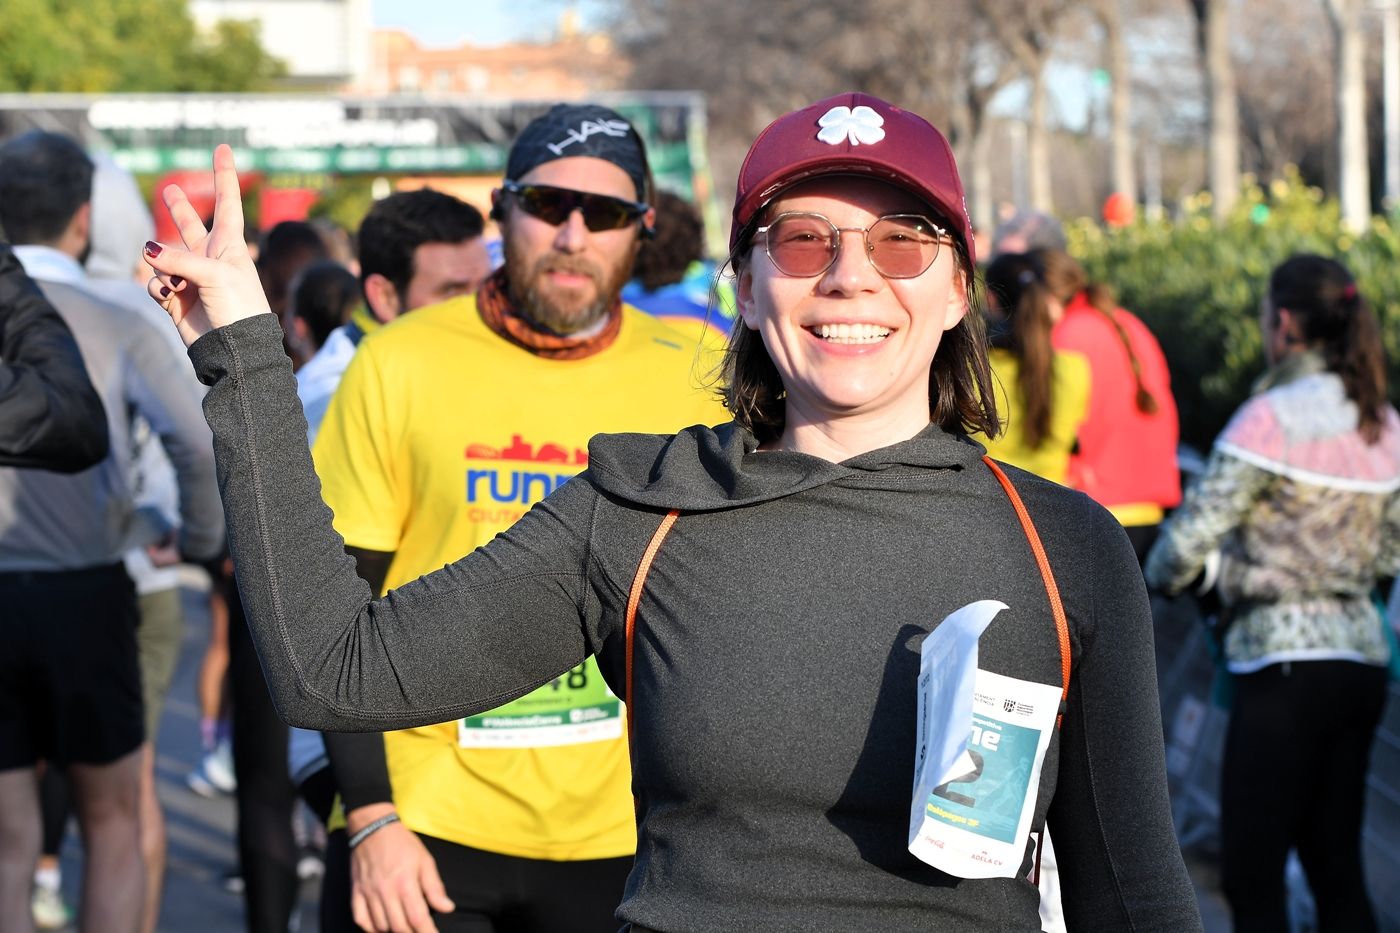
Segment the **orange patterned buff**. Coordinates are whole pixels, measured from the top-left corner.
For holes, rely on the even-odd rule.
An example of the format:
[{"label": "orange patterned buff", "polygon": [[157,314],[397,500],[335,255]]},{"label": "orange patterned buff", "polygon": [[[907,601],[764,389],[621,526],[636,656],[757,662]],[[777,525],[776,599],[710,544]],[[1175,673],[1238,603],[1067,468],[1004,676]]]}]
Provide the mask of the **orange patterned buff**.
[{"label": "orange patterned buff", "polygon": [[503,267],[494,273],[481,286],[476,297],[477,307],[483,321],[493,332],[510,342],[540,357],[555,360],[574,360],[586,358],[607,349],[616,339],[620,331],[622,315],[620,298],[615,298],[602,331],[584,338],[555,335],[539,331],[519,315],[508,295],[506,272]]}]

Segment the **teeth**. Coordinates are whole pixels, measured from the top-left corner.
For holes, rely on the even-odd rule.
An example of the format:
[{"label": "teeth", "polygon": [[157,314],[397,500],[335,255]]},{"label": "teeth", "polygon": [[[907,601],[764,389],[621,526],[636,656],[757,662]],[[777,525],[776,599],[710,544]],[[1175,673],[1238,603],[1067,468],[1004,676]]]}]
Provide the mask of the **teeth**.
[{"label": "teeth", "polygon": [[842,323],[840,324],[822,324],[812,328],[818,337],[834,342],[857,344],[868,344],[880,342],[890,334],[890,329],[871,324],[855,323],[857,324]]}]

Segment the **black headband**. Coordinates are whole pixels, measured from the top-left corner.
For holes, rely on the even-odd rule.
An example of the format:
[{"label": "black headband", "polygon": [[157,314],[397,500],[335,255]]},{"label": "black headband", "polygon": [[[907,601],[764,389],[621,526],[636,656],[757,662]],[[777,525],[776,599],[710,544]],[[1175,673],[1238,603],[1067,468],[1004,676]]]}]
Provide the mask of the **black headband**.
[{"label": "black headband", "polygon": [[516,181],[539,165],[561,158],[580,156],[600,158],[616,165],[629,175],[635,185],[638,201],[649,198],[646,181],[648,172],[646,155],[642,141],[630,123],[613,110],[602,106],[589,104],[558,104],[526,126],[513,145],[508,160],[505,178]]}]

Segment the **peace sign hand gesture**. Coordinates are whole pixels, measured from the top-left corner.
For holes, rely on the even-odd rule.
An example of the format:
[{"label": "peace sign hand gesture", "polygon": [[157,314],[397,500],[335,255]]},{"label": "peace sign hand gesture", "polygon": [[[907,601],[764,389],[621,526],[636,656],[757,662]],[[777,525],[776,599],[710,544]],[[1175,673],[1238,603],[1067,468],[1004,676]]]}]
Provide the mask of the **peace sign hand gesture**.
[{"label": "peace sign hand gesture", "polygon": [[238,179],[231,148],[223,143],[214,149],[215,205],[211,228],[208,232],[184,192],[176,185],[167,186],[161,194],[174,220],[184,248],[147,242],[144,257],[157,273],[148,284],[148,292],[169,313],[186,347],[209,331],[270,310],[255,267],[244,240],[244,221]]}]

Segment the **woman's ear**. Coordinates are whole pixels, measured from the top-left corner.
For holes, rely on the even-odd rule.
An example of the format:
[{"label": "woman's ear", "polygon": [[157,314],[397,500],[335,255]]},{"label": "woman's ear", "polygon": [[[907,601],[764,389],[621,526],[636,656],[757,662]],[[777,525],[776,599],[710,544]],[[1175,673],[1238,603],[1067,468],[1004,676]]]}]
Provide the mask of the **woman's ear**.
[{"label": "woman's ear", "polygon": [[1287,308],[1279,307],[1276,311],[1276,329],[1285,347],[1303,346],[1306,342],[1301,330],[1297,316]]},{"label": "woman's ear", "polygon": [[735,292],[736,305],[739,315],[749,329],[755,331],[759,329],[759,313],[756,307],[753,285],[753,275],[750,267],[746,264],[736,273]]},{"label": "woman's ear", "polygon": [[960,271],[955,269],[949,288],[943,329],[947,331],[958,325],[970,310],[968,281]]}]

